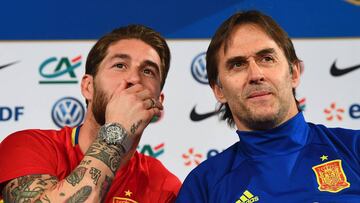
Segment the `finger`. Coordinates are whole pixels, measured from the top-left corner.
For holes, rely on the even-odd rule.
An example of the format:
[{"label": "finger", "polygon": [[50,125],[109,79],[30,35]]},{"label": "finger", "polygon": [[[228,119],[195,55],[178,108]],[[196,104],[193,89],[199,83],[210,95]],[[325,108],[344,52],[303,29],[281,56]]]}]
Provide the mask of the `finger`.
[{"label": "finger", "polygon": [[125,90],[127,86],[127,82],[124,80],[122,80],[119,84],[117,88],[116,87],[113,93],[112,93],[110,98],[113,98],[115,94],[119,93]]},{"label": "finger", "polygon": [[151,109],[153,112],[152,120],[154,117],[159,117],[157,118],[161,117],[161,110],[160,110],[157,108],[153,108]]},{"label": "finger", "polygon": [[152,98],[152,96],[151,92],[147,89],[143,89],[142,91],[138,91],[136,94],[137,98],[141,99],[139,100],[144,100]]},{"label": "finger", "polygon": [[144,100],[145,104],[145,108],[147,109],[156,108],[160,110],[164,109],[163,108],[163,107],[162,103],[157,100],[154,99],[154,98],[151,98]]},{"label": "finger", "polygon": [[163,106],[161,102],[158,100],[153,99],[155,100],[155,106],[153,107],[160,109],[158,110],[163,110]]},{"label": "finger", "polygon": [[136,93],[144,90],[144,89],[143,85],[139,84],[134,84],[136,85],[133,85],[129,87],[126,88],[127,93]]},{"label": "finger", "polygon": [[150,122],[154,119],[158,120],[157,119],[161,117],[161,111],[157,108],[150,108],[152,109],[148,109],[148,110],[147,114],[148,113],[146,117],[146,119],[144,119],[146,124],[152,123]]},{"label": "finger", "polygon": [[144,99],[146,109],[148,109],[155,108],[156,104],[156,101],[154,99],[150,98],[145,100]]}]

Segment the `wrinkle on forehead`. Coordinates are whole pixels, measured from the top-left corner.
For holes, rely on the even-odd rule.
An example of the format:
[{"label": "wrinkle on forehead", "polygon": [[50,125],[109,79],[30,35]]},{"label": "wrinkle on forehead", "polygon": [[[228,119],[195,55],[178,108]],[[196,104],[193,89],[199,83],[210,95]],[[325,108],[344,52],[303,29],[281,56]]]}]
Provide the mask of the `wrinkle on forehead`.
[{"label": "wrinkle on forehead", "polygon": [[264,33],[264,34],[268,36],[268,34],[259,26],[253,23],[246,23],[242,24],[235,26],[231,32],[230,32],[226,38],[225,42],[224,40],[222,47],[221,45],[221,50],[222,50],[224,55],[226,55],[226,53],[229,47],[233,44],[236,37],[235,34],[237,31],[239,29],[244,26],[248,26],[251,29],[255,30],[259,30]]}]

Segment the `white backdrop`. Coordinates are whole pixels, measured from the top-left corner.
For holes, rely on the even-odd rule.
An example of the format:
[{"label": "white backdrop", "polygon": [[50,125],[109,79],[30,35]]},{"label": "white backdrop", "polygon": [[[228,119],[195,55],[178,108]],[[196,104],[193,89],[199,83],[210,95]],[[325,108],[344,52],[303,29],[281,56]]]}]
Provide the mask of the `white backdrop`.
[{"label": "white backdrop", "polygon": [[[85,106],[84,101],[80,93],[80,82],[84,71],[87,54],[95,41],[0,41],[0,137],[0,141],[13,131],[29,128],[59,128],[52,119],[52,110],[56,102],[65,97],[72,97],[78,100]],[[193,61],[196,56],[206,51],[209,40],[169,40],[172,57],[170,69],[164,90],[165,96],[165,110],[162,118],[148,127],[144,134],[138,150],[159,159],[182,180],[198,163],[223,150],[238,140],[236,133],[215,116],[195,122],[190,119],[190,112],[196,105],[196,113],[203,114],[214,111],[216,103],[209,86],[196,81],[191,72],[191,65],[195,64],[200,77],[203,70],[200,61]],[[336,126],[359,129],[360,117],[360,94],[358,89],[360,84],[360,68],[352,71],[341,76],[335,77],[330,74],[330,69],[335,60],[337,68],[342,69],[353,66],[360,66],[360,38],[351,39],[295,39],[294,43],[298,55],[304,62],[305,66],[300,86],[297,90],[298,99],[304,99],[304,114],[308,121],[324,124],[328,126]],[[45,78],[41,74],[51,75],[64,71],[63,75],[51,78]],[[17,62],[2,69],[1,66],[12,62]],[[73,115],[81,115],[80,107]],[[39,81],[52,82],[52,84],[40,84]],[[74,68],[72,77],[67,70]],[[78,81],[78,83],[63,83],[70,81]]]}]

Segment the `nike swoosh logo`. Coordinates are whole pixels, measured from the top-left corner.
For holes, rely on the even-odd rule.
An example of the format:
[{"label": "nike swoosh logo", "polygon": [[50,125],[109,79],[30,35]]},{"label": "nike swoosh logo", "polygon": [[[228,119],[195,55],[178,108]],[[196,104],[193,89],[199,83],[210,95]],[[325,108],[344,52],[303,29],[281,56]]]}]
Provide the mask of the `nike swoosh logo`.
[{"label": "nike swoosh logo", "polygon": [[218,114],[220,112],[216,110],[214,111],[202,114],[197,113],[196,110],[196,104],[191,111],[190,115],[190,119],[193,121],[201,121],[210,117]]},{"label": "nike swoosh logo", "polygon": [[6,64],[0,66],[0,69],[2,69],[15,64],[19,62],[20,61],[16,61]]},{"label": "nike swoosh logo", "polygon": [[348,73],[353,71],[359,68],[360,68],[360,64],[358,65],[352,66],[347,68],[339,69],[336,65],[336,60],[335,60],[331,67],[330,72],[331,75],[337,77],[337,76],[341,76]]}]

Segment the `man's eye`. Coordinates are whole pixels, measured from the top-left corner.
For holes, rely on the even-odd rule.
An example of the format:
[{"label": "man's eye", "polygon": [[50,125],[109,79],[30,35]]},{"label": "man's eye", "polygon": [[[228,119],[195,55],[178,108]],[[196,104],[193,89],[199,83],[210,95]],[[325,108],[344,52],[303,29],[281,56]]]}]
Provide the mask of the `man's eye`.
[{"label": "man's eye", "polygon": [[274,58],[271,56],[263,56],[261,60],[263,62],[274,62]]},{"label": "man's eye", "polygon": [[154,75],[154,72],[150,69],[144,69],[143,71],[145,74]]},{"label": "man's eye", "polygon": [[246,65],[244,63],[240,62],[236,62],[232,64],[231,68],[242,68]]},{"label": "man's eye", "polygon": [[119,64],[115,64],[115,67],[120,69],[125,68],[125,65],[121,63],[117,63]]}]

